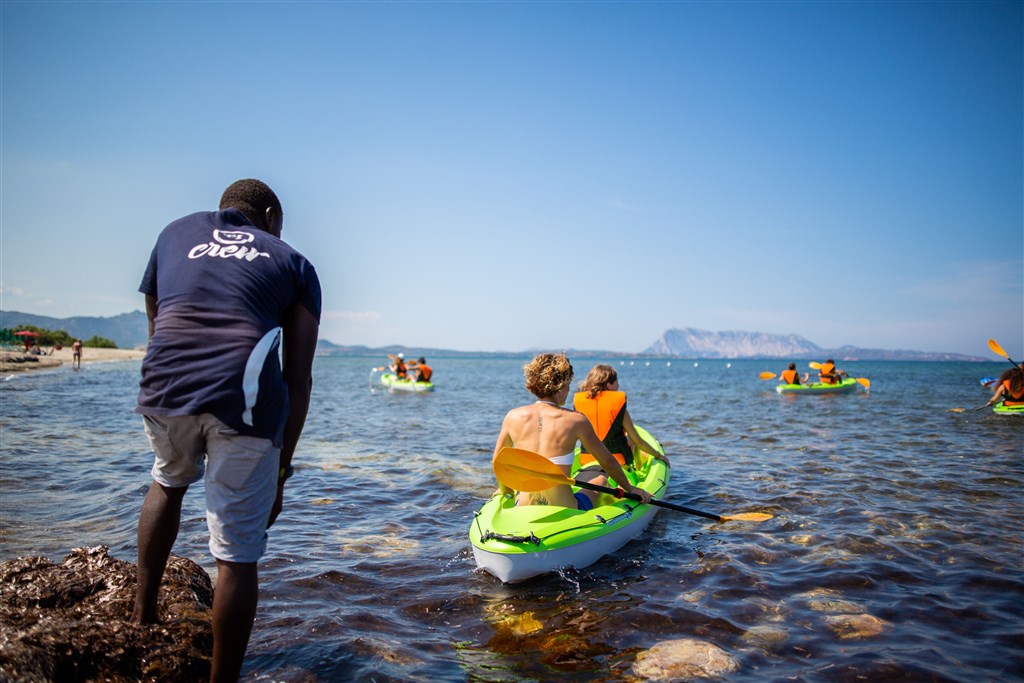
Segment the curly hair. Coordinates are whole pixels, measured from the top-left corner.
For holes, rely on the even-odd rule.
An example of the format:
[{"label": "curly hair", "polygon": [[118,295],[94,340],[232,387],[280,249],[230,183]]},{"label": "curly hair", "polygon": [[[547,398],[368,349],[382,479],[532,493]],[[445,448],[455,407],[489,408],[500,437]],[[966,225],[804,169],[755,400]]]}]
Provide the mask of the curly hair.
[{"label": "curly hair", "polygon": [[573,368],[565,353],[544,353],[538,355],[523,367],[526,389],[539,398],[552,397],[573,380]]},{"label": "curly hair", "polygon": [[603,364],[598,364],[591,369],[586,377],[578,386],[578,391],[583,391],[588,393],[588,397],[592,399],[599,393],[606,390],[609,384],[617,381],[617,373],[611,366]]},{"label": "curly hair", "polygon": [[229,208],[237,209],[247,216],[250,220],[259,225],[268,208],[272,208],[283,217],[283,210],[278,198],[271,188],[260,180],[252,179],[245,179],[236,181],[226,188],[221,198],[219,207],[221,210]]}]

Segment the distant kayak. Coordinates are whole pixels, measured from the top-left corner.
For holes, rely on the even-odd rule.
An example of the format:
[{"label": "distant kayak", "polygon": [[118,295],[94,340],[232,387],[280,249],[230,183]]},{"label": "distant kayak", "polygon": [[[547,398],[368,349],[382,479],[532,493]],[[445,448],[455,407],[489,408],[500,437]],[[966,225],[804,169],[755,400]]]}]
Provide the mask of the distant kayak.
[{"label": "distant kayak", "polygon": [[998,403],[993,408],[993,413],[1005,416],[1024,416],[1024,405],[1007,406],[1002,403]]},{"label": "distant kayak", "polygon": [[407,378],[399,379],[394,373],[385,373],[380,376],[380,383],[392,391],[419,392],[429,392],[434,390],[434,384],[430,382],[418,382]]},{"label": "distant kayak", "polygon": [[776,387],[776,391],[780,393],[816,394],[833,393],[846,393],[854,391],[858,385],[857,379],[852,378],[846,378],[837,384],[833,384],[813,383],[804,385],[790,384],[780,384]]},{"label": "distant kayak", "polygon": [[997,378],[991,377],[984,377],[979,380],[981,386],[988,388],[992,386],[997,380]]}]

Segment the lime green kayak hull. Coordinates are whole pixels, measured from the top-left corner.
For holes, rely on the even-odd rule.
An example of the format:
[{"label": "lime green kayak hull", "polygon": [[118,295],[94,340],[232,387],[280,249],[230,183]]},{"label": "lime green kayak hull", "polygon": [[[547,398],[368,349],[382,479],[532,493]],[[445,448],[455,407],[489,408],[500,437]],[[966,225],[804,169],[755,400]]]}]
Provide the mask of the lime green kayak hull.
[{"label": "lime green kayak hull", "polygon": [[[586,511],[546,505],[515,506],[515,497],[496,494],[476,512],[469,529],[469,535],[477,565],[505,583],[513,583],[571,566],[583,569],[642,534],[660,508],[604,494],[599,497],[594,509]],[[634,453],[634,467],[626,470],[630,479],[658,500],[666,494],[670,472],[664,463],[636,449]],[[641,428],[637,430],[663,453],[660,444]],[[573,472],[578,468],[578,450]]]},{"label": "lime green kayak hull", "polygon": [[416,382],[409,379],[400,379],[392,373],[383,373],[380,378],[380,383],[392,391],[423,392],[434,391],[434,384],[430,382]]},{"label": "lime green kayak hull", "polygon": [[815,383],[804,385],[784,384],[780,384],[776,387],[776,391],[780,393],[814,394],[835,393],[846,393],[854,391],[858,385],[857,379],[849,378],[845,378],[838,384],[827,384]]},{"label": "lime green kayak hull", "polygon": [[1003,403],[999,403],[993,407],[993,412],[996,414],[1006,416],[1020,416],[1024,417],[1024,405],[1006,406]]}]

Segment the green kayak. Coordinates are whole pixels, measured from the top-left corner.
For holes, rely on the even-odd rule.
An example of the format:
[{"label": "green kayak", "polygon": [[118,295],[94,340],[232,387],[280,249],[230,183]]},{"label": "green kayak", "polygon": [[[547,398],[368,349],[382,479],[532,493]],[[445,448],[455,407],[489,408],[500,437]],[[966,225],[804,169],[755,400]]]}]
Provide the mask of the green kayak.
[{"label": "green kayak", "polygon": [[[591,565],[605,555],[612,553],[642,533],[657,513],[658,507],[602,494],[592,510],[584,511],[557,506],[539,505],[515,506],[515,497],[496,494],[476,512],[470,526],[469,535],[477,565],[504,582],[513,583],[569,566],[581,568]],[[664,462],[635,449],[633,466],[625,468],[631,482],[647,491],[656,499],[664,498],[669,479],[669,469]],[[637,430],[663,454],[662,446],[638,425]],[[578,450],[572,472],[576,472],[579,466]]]},{"label": "green kayak", "polygon": [[392,391],[421,392],[427,392],[435,390],[432,382],[419,382],[406,378],[400,379],[392,373],[383,373],[380,378],[380,383]]},{"label": "green kayak", "polygon": [[1007,406],[1002,403],[998,403],[993,408],[993,412],[996,414],[1006,416],[1024,416],[1024,405],[1019,405]]},{"label": "green kayak", "polygon": [[780,393],[813,394],[840,393],[846,393],[854,391],[858,385],[858,381],[853,378],[846,378],[837,384],[831,384],[813,383],[804,385],[788,384],[780,384],[776,387],[776,391]]}]

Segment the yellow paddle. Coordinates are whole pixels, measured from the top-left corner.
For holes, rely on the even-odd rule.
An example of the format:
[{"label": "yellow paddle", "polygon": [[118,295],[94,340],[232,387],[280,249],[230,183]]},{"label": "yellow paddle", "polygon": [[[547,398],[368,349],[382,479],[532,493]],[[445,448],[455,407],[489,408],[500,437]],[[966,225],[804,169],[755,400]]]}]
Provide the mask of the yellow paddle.
[{"label": "yellow paddle", "polygon": [[[500,450],[493,464],[495,475],[502,484],[518,491],[539,491],[549,488],[554,484],[574,485],[579,487],[610,494],[618,498],[626,498],[632,500],[642,500],[639,495],[627,492],[620,488],[615,489],[573,479],[564,475],[558,466],[539,454],[523,449],[506,447]],[[659,500],[651,499],[649,504],[711,519],[718,522],[731,521],[749,521],[758,522],[771,519],[772,515],[765,513],[742,513],[726,516],[706,512]]]},{"label": "yellow paddle", "polygon": [[[866,388],[870,388],[870,380],[866,378],[854,378],[857,382]],[[809,362],[809,367],[812,369],[820,370],[822,367],[820,363],[815,362],[811,361],[813,362]]]},{"label": "yellow paddle", "polygon": [[993,338],[988,341],[989,348],[995,353],[1005,358],[1015,367],[1019,367],[1017,363],[1010,358],[1007,353]]},{"label": "yellow paddle", "polygon": [[761,380],[768,380],[776,377],[776,373],[766,372],[761,372],[759,376]]},{"label": "yellow paddle", "polygon": [[968,412],[972,412],[981,410],[990,406],[987,404],[982,406],[974,408],[968,409],[958,407],[950,409],[949,412],[959,413]]}]

